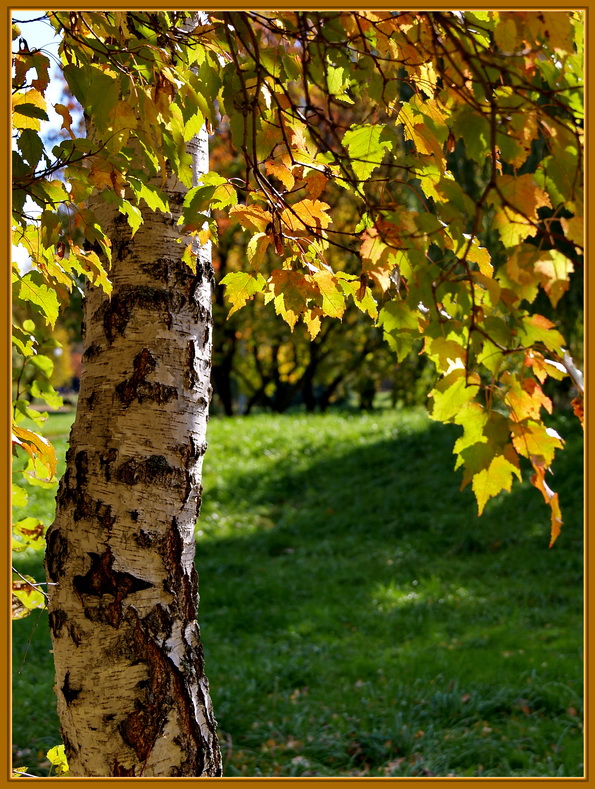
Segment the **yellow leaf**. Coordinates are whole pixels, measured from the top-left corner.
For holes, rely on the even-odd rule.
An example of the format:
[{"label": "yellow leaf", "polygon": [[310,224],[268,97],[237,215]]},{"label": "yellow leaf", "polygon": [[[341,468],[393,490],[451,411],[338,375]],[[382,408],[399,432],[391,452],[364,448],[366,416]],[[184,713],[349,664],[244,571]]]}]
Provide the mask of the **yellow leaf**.
[{"label": "yellow leaf", "polygon": [[549,250],[535,265],[535,270],[540,276],[542,286],[547,294],[554,308],[556,307],[560,299],[569,288],[569,276],[574,270],[574,266],[570,261],[563,253],[556,250]]},{"label": "yellow leaf", "polygon": [[43,465],[49,472],[49,477],[54,478],[57,468],[57,460],[54,449],[51,443],[42,436],[29,429],[13,424],[12,429],[12,442],[21,447],[29,454],[33,461],[40,460]]},{"label": "yellow leaf", "polygon": [[320,331],[321,325],[321,310],[318,308],[314,308],[310,310],[306,310],[303,314],[303,320],[307,327],[309,334],[313,341]]},{"label": "yellow leaf", "polygon": [[71,138],[74,140],[75,136],[71,128],[72,122],[72,118],[68,109],[65,105],[58,103],[54,105],[54,109],[63,119],[61,128],[67,130]]},{"label": "yellow leaf", "polygon": [[272,175],[282,182],[286,189],[290,191],[293,187],[295,183],[295,179],[292,173],[285,164],[276,162],[273,160],[267,160],[265,163],[265,169],[268,174]]},{"label": "yellow leaf", "polygon": [[514,20],[511,16],[506,19],[501,20],[494,30],[494,38],[499,49],[506,54],[511,54],[517,49],[517,28]]},{"label": "yellow leaf", "polygon": [[496,454],[487,467],[475,474],[472,481],[472,488],[475,494],[478,505],[478,514],[481,515],[488,500],[504,490],[510,492],[514,475],[520,480],[521,476],[517,456],[508,444],[504,449],[504,454]]},{"label": "yellow leaf", "polygon": [[317,200],[304,199],[283,211],[281,218],[285,226],[291,234],[298,233],[306,233],[315,232],[319,233],[331,223],[331,217],[325,212],[331,207],[327,204]]},{"label": "yellow leaf", "polygon": [[226,285],[226,296],[233,306],[229,311],[228,318],[242,307],[256,292],[261,292],[265,284],[265,281],[261,274],[254,275],[244,272],[230,272],[221,280],[221,284]]},{"label": "yellow leaf", "polygon": [[246,229],[259,233],[265,232],[267,226],[272,220],[270,212],[265,210],[259,205],[254,204],[250,205],[238,205],[231,208],[229,214]]},{"label": "yellow leaf", "polygon": [[264,233],[257,233],[249,240],[247,247],[247,255],[251,265],[254,270],[257,271],[262,263],[263,262],[266,251],[271,243],[272,238]]},{"label": "yellow leaf", "polygon": [[338,286],[337,280],[334,274],[326,270],[320,270],[307,278],[316,285],[322,297],[322,313],[331,317],[341,318],[345,310],[345,296]]}]

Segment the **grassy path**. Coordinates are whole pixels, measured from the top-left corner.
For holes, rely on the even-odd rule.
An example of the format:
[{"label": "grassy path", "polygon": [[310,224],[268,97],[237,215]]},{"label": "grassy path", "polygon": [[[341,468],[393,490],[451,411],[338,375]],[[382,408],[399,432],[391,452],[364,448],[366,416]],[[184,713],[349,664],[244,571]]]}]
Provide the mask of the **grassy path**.
[{"label": "grassy path", "polygon": [[[433,423],[420,411],[382,412],[369,415],[267,416],[211,421],[205,467],[203,512],[197,530],[203,640],[228,776],[355,775],[384,776],[577,776],[582,774],[582,437],[573,422],[563,419],[555,426],[568,440],[568,450],[557,463],[556,478],[566,522],[555,548],[548,550],[548,513],[538,493],[527,484],[490,503],[480,519],[470,490],[459,492],[460,475],[453,471],[452,443],[457,433]],[[53,705],[50,645],[44,614],[15,623],[14,741],[20,763],[43,775],[43,753],[60,740]],[[52,510],[51,494],[36,489],[32,507],[40,513]],[[64,435],[67,417],[53,417],[47,427]],[[20,568],[39,573],[39,558],[23,557]]]}]

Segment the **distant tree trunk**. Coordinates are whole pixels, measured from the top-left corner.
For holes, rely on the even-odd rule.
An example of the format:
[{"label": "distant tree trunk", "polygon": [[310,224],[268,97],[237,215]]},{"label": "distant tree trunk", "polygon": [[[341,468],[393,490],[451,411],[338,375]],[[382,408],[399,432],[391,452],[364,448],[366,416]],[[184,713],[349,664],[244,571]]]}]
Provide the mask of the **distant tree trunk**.
[{"label": "distant tree trunk", "polygon": [[[59,488],[56,518],[48,533],[46,566],[50,592],[49,617],[56,671],[56,691],[62,735],[72,776],[220,776],[221,761],[196,618],[198,604],[194,528],[201,501],[201,473],[209,406],[212,338],[210,250],[202,250],[195,276],[182,262],[176,223],[185,188],[171,175],[167,184],[173,215],[145,211],[145,222],[132,239],[125,219],[106,206],[94,206],[112,239],[111,298],[95,287],[86,292],[83,369],[77,415],[72,429],[65,473]],[[206,133],[191,144],[196,178],[209,167]]]}]

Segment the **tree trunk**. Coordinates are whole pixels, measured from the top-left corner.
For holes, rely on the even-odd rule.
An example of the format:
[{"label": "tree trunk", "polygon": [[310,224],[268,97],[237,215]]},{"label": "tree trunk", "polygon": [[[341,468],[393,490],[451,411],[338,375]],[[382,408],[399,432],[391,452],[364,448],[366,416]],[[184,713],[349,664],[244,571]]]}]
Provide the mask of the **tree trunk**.
[{"label": "tree trunk", "polygon": [[[48,532],[46,564],[50,593],[49,618],[56,671],[56,691],[62,736],[73,776],[220,776],[221,761],[196,619],[198,601],[194,530],[201,499],[201,473],[209,405],[212,338],[210,249],[201,249],[196,275],[180,260],[185,245],[176,243],[179,232],[176,224],[185,189],[171,174],[167,183],[172,215],[144,210],[144,223],[133,239],[124,217],[105,206],[94,206],[112,240],[111,298],[95,287],[86,292],[83,368],[77,414],[71,433],[66,470],[58,491],[56,520]],[[208,140],[206,133],[189,144],[194,162],[194,179],[208,169]]]}]

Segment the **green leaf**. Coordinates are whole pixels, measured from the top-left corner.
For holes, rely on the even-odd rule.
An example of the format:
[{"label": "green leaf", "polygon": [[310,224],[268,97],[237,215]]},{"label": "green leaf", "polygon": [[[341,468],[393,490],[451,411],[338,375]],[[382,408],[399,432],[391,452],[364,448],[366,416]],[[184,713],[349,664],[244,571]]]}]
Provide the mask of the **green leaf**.
[{"label": "green leaf", "polygon": [[38,133],[32,129],[24,129],[21,133],[17,141],[18,147],[24,158],[33,168],[37,167],[43,153],[44,148],[43,143]]},{"label": "green leaf", "polygon": [[63,400],[61,396],[47,380],[38,380],[36,379],[32,382],[30,391],[32,396],[44,400],[51,409],[59,409],[63,404]]},{"label": "green leaf", "polygon": [[59,303],[56,291],[43,284],[42,275],[38,272],[34,271],[26,274],[20,279],[20,285],[18,293],[18,298],[35,306],[44,317],[47,324],[53,328],[57,319],[59,312]]},{"label": "green leaf", "polygon": [[129,182],[131,187],[135,193],[138,201],[143,199],[149,208],[153,211],[159,210],[164,213],[169,213],[169,206],[167,198],[164,193],[153,184],[147,184],[134,177],[129,177]]},{"label": "green leaf", "polygon": [[132,230],[132,237],[133,237],[143,222],[143,219],[141,211],[127,200],[122,200],[120,204],[120,210],[127,218],[128,223]]},{"label": "green leaf", "polygon": [[229,310],[228,318],[243,306],[256,293],[262,291],[265,285],[265,280],[263,276],[259,274],[254,275],[244,272],[230,272],[221,280],[221,284],[226,285],[226,295],[233,307]]},{"label": "green leaf", "polygon": [[473,400],[479,390],[479,377],[473,374],[466,377],[464,369],[457,368],[440,380],[430,394],[433,399],[433,405],[431,413],[431,417],[437,421],[447,422],[453,420],[464,406]]},{"label": "green leaf", "polygon": [[359,126],[354,126],[346,132],[343,138],[343,145],[347,147],[353,171],[358,180],[366,180],[371,174],[382,162],[386,151],[393,149],[393,140],[386,138],[384,126],[367,124]]}]

